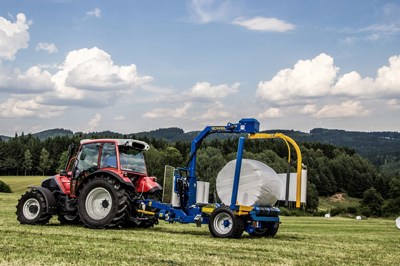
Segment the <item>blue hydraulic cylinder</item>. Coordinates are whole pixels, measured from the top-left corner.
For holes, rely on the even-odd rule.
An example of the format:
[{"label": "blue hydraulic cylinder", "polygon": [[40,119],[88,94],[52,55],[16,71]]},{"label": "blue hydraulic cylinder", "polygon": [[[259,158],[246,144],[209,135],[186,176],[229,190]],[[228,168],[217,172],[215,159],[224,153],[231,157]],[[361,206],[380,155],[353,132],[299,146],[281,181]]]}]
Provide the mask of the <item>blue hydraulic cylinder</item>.
[{"label": "blue hydraulic cylinder", "polygon": [[243,154],[245,138],[240,136],[239,140],[237,153],[237,157],[235,170],[233,186],[232,191],[231,204],[229,208],[233,210],[236,209],[236,205],[238,192],[240,179],[240,175],[242,163]]}]

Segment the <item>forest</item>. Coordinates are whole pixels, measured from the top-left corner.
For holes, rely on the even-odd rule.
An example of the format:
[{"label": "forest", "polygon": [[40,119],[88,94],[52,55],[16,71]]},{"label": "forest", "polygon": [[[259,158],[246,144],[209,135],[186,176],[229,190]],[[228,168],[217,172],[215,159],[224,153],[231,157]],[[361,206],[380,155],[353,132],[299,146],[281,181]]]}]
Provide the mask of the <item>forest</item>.
[{"label": "forest", "polygon": [[[394,174],[390,171],[383,171],[369,160],[359,155],[354,149],[317,142],[298,142],[302,151],[303,163],[307,166],[308,172],[307,204],[306,208],[308,212],[314,212],[318,210],[318,196],[328,196],[339,192],[346,193],[350,196],[362,199],[361,204],[357,210],[348,210],[368,216],[391,216],[400,214],[400,176],[398,172]],[[143,134],[133,135],[124,135],[111,132],[85,134],[78,133],[61,136],[55,136],[42,139],[31,134],[15,136],[6,140],[0,140],[0,175],[53,175],[66,167],[68,146],[73,143],[77,148],[81,139],[88,138],[135,138],[145,141],[151,145],[151,149],[145,153],[148,171],[149,175],[156,176],[162,185],[164,165],[179,166],[186,166],[190,151],[190,141],[180,141],[169,142],[164,139],[149,137]],[[210,182],[210,195],[215,196],[215,181],[218,173],[227,162],[236,158],[237,142],[237,137],[225,138],[211,138],[203,143],[197,154],[197,173],[199,180]],[[285,143],[279,140],[254,140],[245,142],[245,158],[258,160],[267,164],[278,173],[286,173],[288,149]],[[291,166],[294,172],[296,159],[294,156]],[[295,155],[294,150],[290,154]]]}]

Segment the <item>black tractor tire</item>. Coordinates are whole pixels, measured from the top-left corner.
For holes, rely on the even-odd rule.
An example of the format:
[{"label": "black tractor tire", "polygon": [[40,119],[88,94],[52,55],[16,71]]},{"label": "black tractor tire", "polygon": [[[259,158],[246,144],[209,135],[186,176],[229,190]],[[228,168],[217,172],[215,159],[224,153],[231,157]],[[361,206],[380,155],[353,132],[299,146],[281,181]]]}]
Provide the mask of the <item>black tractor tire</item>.
[{"label": "black tractor tire", "polygon": [[32,190],[27,192],[20,198],[16,207],[17,209],[16,213],[18,221],[22,224],[39,225],[43,225],[48,223],[52,216],[51,214],[46,213],[46,202],[44,196],[40,192],[35,190]]},{"label": "black tractor tire", "polygon": [[76,225],[81,224],[80,218],[78,214],[58,214],[58,221],[63,225]]},{"label": "black tractor tire", "polygon": [[212,236],[218,238],[240,238],[243,233],[244,229],[244,221],[240,217],[235,215],[233,211],[227,206],[224,206],[217,208],[211,213],[210,217],[209,226],[209,230]]},{"label": "black tractor tire", "polygon": [[[159,223],[158,218],[157,216],[152,216],[150,215],[137,212],[138,209],[143,209],[144,207],[141,205],[132,203],[129,208],[129,209],[128,213],[134,215],[133,219],[130,219],[129,215],[127,215],[126,220],[124,226],[129,227],[146,228],[150,228]],[[143,198],[146,199],[150,199],[157,202],[160,202],[162,197],[162,191],[155,191],[155,192],[143,194]],[[152,212],[157,212],[158,208],[153,208],[147,205],[144,210]]]},{"label": "black tractor tire", "polygon": [[263,227],[265,228],[258,229],[258,228],[252,233],[250,233],[250,236],[255,237],[274,237],[277,233],[279,229],[279,222],[264,222]]},{"label": "black tractor tire", "polygon": [[91,178],[83,185],[78,198],[78,214],[84,225],[90,228],[116,228],[122,223],[127,212],[126,211],[128,204],[128,198],[125,194],[125,190],[122,184],[118,181],[111,177],[103,176]]}]

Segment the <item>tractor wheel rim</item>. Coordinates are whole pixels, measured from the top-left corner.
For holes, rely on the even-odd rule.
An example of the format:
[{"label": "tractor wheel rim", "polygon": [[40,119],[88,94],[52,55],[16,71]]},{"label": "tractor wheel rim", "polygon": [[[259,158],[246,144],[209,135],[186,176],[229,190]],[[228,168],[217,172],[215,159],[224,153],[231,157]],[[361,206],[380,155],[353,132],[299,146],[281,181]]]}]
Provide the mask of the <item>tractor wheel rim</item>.
[{"label": "tractor wheel rim", "polygon": [[38,217],[40,208],[40,204],[38,200],[34,198],[30,198],[24,203],[23,208],[23,214],[26,219],[31,220],[32,220]]},{"label": "tractor wheel rim", "polygon": [[214,222],[214,227],[217,233],[223,235],[228,234],[232,229],[233,220],[231,216],[229,214],[225,213],[220,213],[215,217]]},{"label": "tractor wheel rim", "polygon": [[95,220],[100,220],[107,216],[110,212],[112,207],[112,199],[111,195],[106,189],[102,188],[96,188],[92,190],[91,190],[86,199],[85,205],[87,213],[89,217]]}]

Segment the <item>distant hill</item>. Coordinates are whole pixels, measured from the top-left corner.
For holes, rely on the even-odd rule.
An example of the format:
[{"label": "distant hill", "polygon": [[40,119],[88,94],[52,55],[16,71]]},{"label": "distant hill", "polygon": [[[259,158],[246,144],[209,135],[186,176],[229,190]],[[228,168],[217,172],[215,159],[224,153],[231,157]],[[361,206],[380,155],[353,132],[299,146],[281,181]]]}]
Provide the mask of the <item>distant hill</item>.
[{"label": "distant hill", "polygon": [[[349,131],[334,129],[329,129],[317,128],[311,130],[310,133],[306,133],[298,131],[288,130],[279,131],[296,140],[298,142],[318,142],[335,145],[336,146],[342,146],[352,148],[362,156],[367,158],[377,165],[383,164],[388,160],[396,159],[400,158],[400,132],[365,132]],[[267,132],[273,132],[272,130]]]},{"label": "distant hill", "polygon": [[[351,148],[362,156],[367,158],[377,165],[381,165],[390,160],[399,160],[400,156],[400,132],[362,132],[333,129],[315,128],[308,133],[292,130],[269,130],[264,132],[271,133],[280,132],[293,138],[298,142],[318,142]],[[42,140],[52,137],[59,136],[81,136],[85,138],[97,138],[101,137],[116,138],[124,138],[133,136],[138,138],[146,136],[148,138],[163,139],[169,142],[184,141],[192,141],[201,131],[184,132],[184,130],[176,127],[170,128],[162,128],[150,131],[134,133],[126,135],[110,131],[95,132],[87,133],[78,132],[74,134],[71,130],[63,129],[56,129],[46,130],[32,135]],[[231,134],[219,134],[217,135],[211,135],[208,140],[216,138],[224,139],[234,136]],[[11,137],[4,136],[0,136],[1,140],[7,140]]]},{"label": "distant hill", "polygon": [[6,140],[10,139],[10,137],[2,135],[0,135],[0,140],[4,141],[8,141]]},{"label": "distant hill", "polygon": [[149,138],[162,139],[172,142],[185,139],[185,135],[184,130],[176,127],[172,127],[170,128],[162,128],[155,130],[144,132],[132,133],[137,137],[143,137],[145,136]]},{"label": "distant hill", "polygon": [[70,136],[70,137],[74,136],[74,134],[71,130],[56,128],[58,129],[53,129],[47,130],[40,132],[32,134],[32,136],[34,136],[41,140],[46,140],[47,138],[59,136]]},{"label": "distant hill", "polygon": [[[319,142],[339,146],[347,147],[353,149],[362,156],[371,160],[374,164],[379,165],[383,164],[388,160],[396,159],[400,158],[400,132],[365,132],[349,131],[334,129],[315,128],[308,133],[292,130],[269,130],[263,132],[270,133],[275,133],[280,132],[294,139],[299,143],[306,142]],[[146,132],[137,133],[134,135],[139,137],[144,136],[157,139],[164,139],[170,142],[181,141],[192,141],[201,131],[194,131],[185,133],[182,129],[176,128],[165,128]],[[217,137],[223,139],[231,137],[233,136],[230,134],[222,134],[218,135],[210,136],[209,140]]]}]

